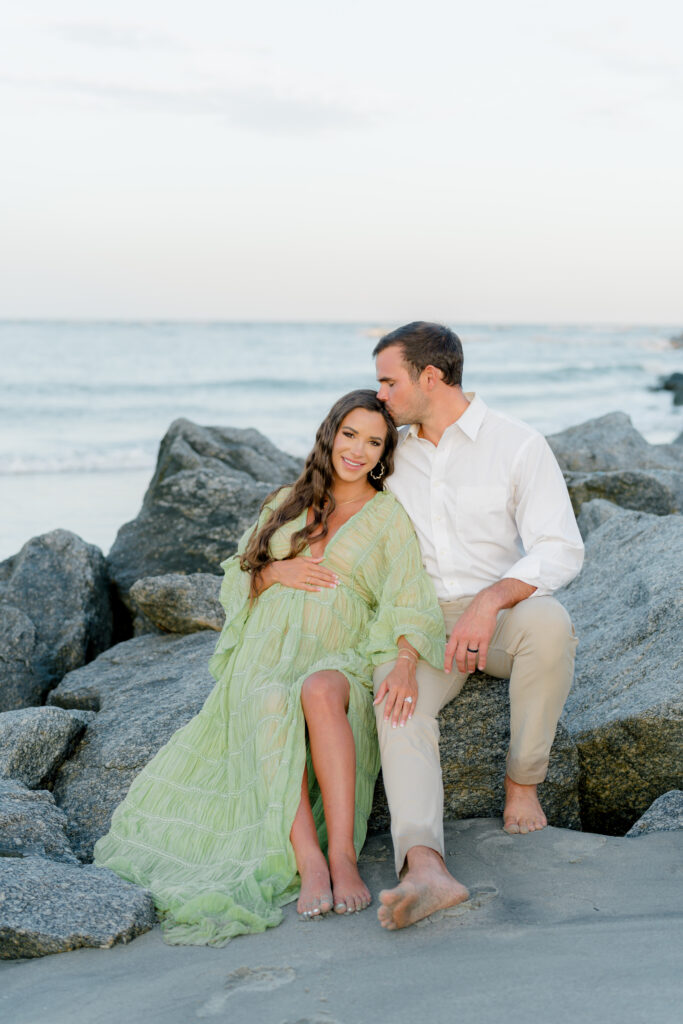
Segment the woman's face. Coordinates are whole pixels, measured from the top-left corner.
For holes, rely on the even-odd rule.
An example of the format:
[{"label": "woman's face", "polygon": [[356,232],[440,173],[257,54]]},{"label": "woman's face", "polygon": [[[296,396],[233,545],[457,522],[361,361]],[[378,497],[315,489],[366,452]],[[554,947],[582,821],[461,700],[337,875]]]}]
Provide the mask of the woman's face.
[{"label": "woman's face", "polygon": [[381,413],[367,410],[363,408],[356,408],[346,415],[339,428],[333,444],[332,455],[333,472],[336,479],[350,483],[362,480],[378,463],[383,453],[387,434],[387,426]]}]

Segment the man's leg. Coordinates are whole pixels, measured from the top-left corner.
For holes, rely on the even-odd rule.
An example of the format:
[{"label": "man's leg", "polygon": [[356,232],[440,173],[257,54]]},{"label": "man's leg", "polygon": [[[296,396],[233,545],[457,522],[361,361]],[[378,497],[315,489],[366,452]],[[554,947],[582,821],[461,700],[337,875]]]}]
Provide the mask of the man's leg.
[{"label": "man's leg", "polygon": [[511,833],[536,831],[548,824],[537,797],[536,786],[546,778],[549,756],[559,719],[573,679],[576,639],[569,615],[560,603],[551,597],[528,598],[500,614],[487,657],[486,673],[510,680],[510,741],[505,782],[504,828]]},{"label": "man's leg", "polygon": [[[466,678],[455,669],[450,675],[436,670],[421,660],[417,668],[418,698],[414,714],[404,727],[393,728],[390,722],[384,722],[384,702],[376,708],[377,727],[382,759],[382,773],[390,811],[397,874],[401,875],[401,882],[395,889],[381,892],[378,916],[383,926],[391,930],[409,925],[443,907],[455,905],[468,897],[467,890],[450,875],[444,863],[443,814],[443,789],[438,745],[439,731],[436,717],[443,706],[460,692]],[[449,631],[469,600],[443,605],[446,627]],[[393,666],[393,662],[377,667],[374,676],[375,693]]]}]

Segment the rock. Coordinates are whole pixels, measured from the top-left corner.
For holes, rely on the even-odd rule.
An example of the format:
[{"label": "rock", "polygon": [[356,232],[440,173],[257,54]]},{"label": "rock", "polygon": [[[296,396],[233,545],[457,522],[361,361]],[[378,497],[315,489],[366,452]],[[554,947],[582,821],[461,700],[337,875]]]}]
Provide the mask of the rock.
[{"label": "rock", "polygon": [[31,790],[18,781],[3,779],[0,783],[0,858],[5,857],[39,856],[68,863],[79,864],[66,837],[66,814],[56,806],[52,794],[43,790]]},{"label": "rock", "polygon": [[120,941],[125,942],[152,928],[155,922],[155,912],[151,898],[146,891],[122,880],[107,869],[54,862],[37,856],[21,859],[0,858],[0,959],[15,959],[63,952],[86,946],[108,948]]},{"label": "rock", "polygon": [[666,515],[683,510],[683,473],[658,470],[648,472],[624,470],[611,472],[577,473],[564,473],[574,512],[578,516],[583,504],[598,499],[603,499],[625,508],[647,512],[657,515]]},{"label": "rock", "polygon": [[52,780],[57,769],[69,754],[85,729],[86,723],[75,716],[57,707],[42,707],[15,710],[0,714],[0,778],[12,778],[22,782],[31,789],[43,787]]},{"label": "rock", "polygon": [[98,548],[87,544],[74,534],[64,530],[55,530],[27,542],[18,554],[0,564],[2,591],[0,598],[0,663],[3,673],[0,689],[0,712],[42,703],[45,695],[67,672],[82,665],[107,648],[111,641],[112,619],[106,563]]},{"label": "rock", "polygon": [[683,831],[683,790],[671,790],[655,800],[642,817],[638,819],[625,835],[629,837],[641,836],[647,833],[666,831]]},{"label": "rock", "polygon": [[586,561],[581,575],[557,595],[572,616],[579,640],[575,679],[562,720],[578,747],[581,767],[580,794],[582,823],[590,831],[622,835],[662,792],[683,787],[681,752],[683,748],[683,658],[680,643],[683,594],[680,583],[680,567],[683,562],[683,516],[658,516],[621,510],[589,533],[586,542]]},{"label": "rock", "polygon": [[221,631],[226,616],[218,598],[223,577],[204,573],[195,573],[190,575],[172,574],[141,579],[134,583],[130,591],[130,600],[133,610],[144,617],[144,622],[164,632],[187,634],[209,629]]},{"label": "rock", "polygon": [[[444,788],[444,814],[447,819],[480,818],[501,815],[504,802],[505,761],[509,740],[509,682],[478,672],[469,677],[461,693],[443,709],[439,718],[440,732],[440,749]],[[578,788],[579,782],[579,765],[577,749],[564,727],[560,725],[552,748],[547,779],[539,788],[539,795],[550,824],[562,827],[581,829]],[[373,833],[388,830],[390,823],[381,776],[376,789],[369,829]]]},{"label": "rock", "polygon": [[630,417],[622,412],[615,412],[590,420],[553,435],[549,435],[547,439],[563,471],[588,473],[598,471],[663,469],[679,472],[683,469],[680,452],[676,451],[673,445],[651,445],[633,426]]},{"label": "rock", "polygon": [[128,592],[135,581],[141,578],[176,573],[217,573],[221,561],[234,552],[239,536],[256,517],[263,499],[279,485],[293,482],[302,470],[302,461],[280,451],[255,429],[201,427],[181,418],[172,424],[161,443],[156,470],[146,494],[138,517],[120,529],[109,555],[110,573],[124,602],[129,603]]},{"label": "rock", "polygon": [[577,521],[581,534],[584,540],[592,530],[597,528],[614,515],[620,513],[620,507],[612,502],[600,499],[593,499],[582,505]]},{"label": "rock", "polygon": [[683,460],[678,445],[650,445],[635,428],[626,414],[615,412],[568,429],[547,438],[564,473],[576,515],[583,504],[594,499],[606,499],[627,508],[663,515],[683,511]]},{"label": "rock", "polygon": [[673,392],[673,404],[676,406],[683,405],[683,373],[675,372],[665,377],[661,377],[658,386],[653,390],[667,390]]},{"label": "rock", "polygon": [[201,632],[186,637],[166,636],[144,636],[127,641],[112,648],[90,664],[69,674],[49,696],[51,705],[99,711],[73,757],[62,765],[57,775],[53,791],[57,802],[67,814],[69,837],[75,852],[81,859],[90,859],[95,841],[107,831],[113,810],[124,797],[133,779],[172,734],[198,712],[215,683],[208,672],[208,661],[216,645],[215,632]]}]

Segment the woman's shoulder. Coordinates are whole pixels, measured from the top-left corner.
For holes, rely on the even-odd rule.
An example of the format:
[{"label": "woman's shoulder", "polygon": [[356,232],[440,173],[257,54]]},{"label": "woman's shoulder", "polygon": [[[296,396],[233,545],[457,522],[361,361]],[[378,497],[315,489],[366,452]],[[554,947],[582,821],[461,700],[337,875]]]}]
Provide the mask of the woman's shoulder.
[{"label": "woman's shoulder", "polygon": [[378,519],[385,523],[395,526],[406,526],[412,530],[412,525],[404,508],[398,499],[389,490],[385,490],[378,493],[372,501],[372,505]]},{"label": "woman's shoulder", "polygon": [[284,485],[268,496],[263,505],[263,510],[274,511],[281,505],[292,492],[294,485]]}]

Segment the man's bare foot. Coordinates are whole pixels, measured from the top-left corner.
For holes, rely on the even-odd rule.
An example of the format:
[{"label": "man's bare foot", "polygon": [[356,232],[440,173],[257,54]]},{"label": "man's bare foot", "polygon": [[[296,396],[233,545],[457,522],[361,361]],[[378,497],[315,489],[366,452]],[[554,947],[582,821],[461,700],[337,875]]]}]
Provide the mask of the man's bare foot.
[{"label": "man's bare foot", "polygon": [[378,910],[378,917],[381,925],[388,930],[396,930],[413,924],[438,910],[454,906],[468,899],[470,893],[448,871],[440,855],[428,847],[413,847],[407,854],[408,869],[397,887],[390,890],[383,890],[380,894],[381,905]]},{"label": "man's bare foot", "polygon": [[329,852],[330,872],[332,880],[334,899],[334,911],[339,914],[352,913],[366,909],[372,899],[370,891],[362,880],[358,871],[355,855],[343,854],[339,855]]},{"label": "man's bare foot", "polygon": [[543,811],[537,796],[537,788],[535,784],[531,785],[517,784],[506,774],[505,779],[505,791],[506,797],[503,815],[503,829],[510,834],[524,834],[543,829],[547,824],[547,819]]},{"label": "man's bare foot", "polygon": [[301,880],[301,890],[297,905],[297,911],[306,919],[317,917],[329,912],[332,908],[333,897],[332,896],[330,875],[326,861],[321,851],[312,856],[299,866],[299,872]]}]

